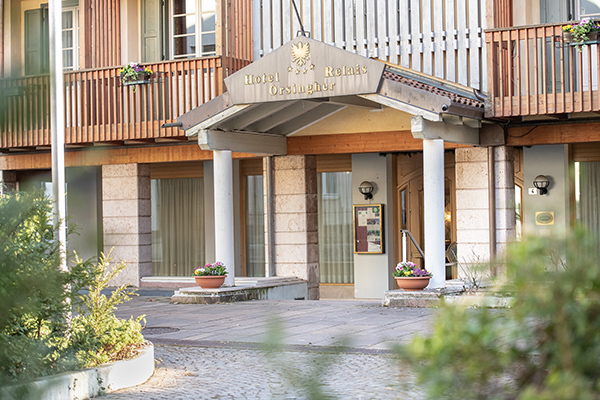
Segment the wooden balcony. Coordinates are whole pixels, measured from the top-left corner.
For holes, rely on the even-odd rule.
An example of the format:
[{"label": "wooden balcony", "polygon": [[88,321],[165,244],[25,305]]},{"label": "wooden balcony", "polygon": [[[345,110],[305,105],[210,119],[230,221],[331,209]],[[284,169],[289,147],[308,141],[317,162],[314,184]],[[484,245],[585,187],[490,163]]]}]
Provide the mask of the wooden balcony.
[{"label": "wooden balcony", "polygon": [[[173,122],[177,117],[222,93],[223,89],[223,67],[220,57],[212,57],[144,64],[155,72],[149,83],[126,86],[122,84],[118,72],[121,67],[81,70],[65,73],[64,77],[65,111],[65,142],[67,146],[112,143],[118,144],[128,141],[142,141],[153,142],[159,139],[186,139],[182,132],[176,128],[160,128],[164,123]],[[0,79],[0,125],[0,149],[37,148],[50,146],[49,75]]]},{"label": "wooden balcony", "polygon": [[488,87],[490,103],[486,110],[486,117],[503,119],[522,118],[534,119],[546,115],[568,117],[571,113],[600,112],[600,92],[597,85],[600,80],[600,54],[598,41],[590,41],[579,51],[574,45],[563,40],[561,25],[547,24],[543,25],[506,28],[485,31],[489,72]]}]

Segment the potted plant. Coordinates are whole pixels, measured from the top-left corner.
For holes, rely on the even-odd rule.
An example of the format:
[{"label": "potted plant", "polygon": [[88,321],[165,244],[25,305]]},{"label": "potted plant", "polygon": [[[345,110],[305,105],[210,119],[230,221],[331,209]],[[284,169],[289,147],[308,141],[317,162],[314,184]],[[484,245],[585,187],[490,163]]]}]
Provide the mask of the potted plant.
[{"label": "potted plant", "polygon": [[196,284],[202,288],[207,289],[212,289],[219,288],[224,283],[227,273],[226,266],[221,262],[216,262],[212,264],[210,262],[203,267],[199,267],[195,270],[193,275],[196,281]]},{"label": "potted plant", "polygon": [[153,73],[153,71],[147,67],[140,66],[139,63],[131,62],[128,64],[119,71],[119,74],[123,85],[132,85],[149,83]]},{"label": "potted plant", "polygon": [[414,263],[407,261],[398,263],[393,273],[393,275],[399,288],[409,291],[423,290],[428,285],[431,278],[432,274],[424,268],[420,268]]},{"label": "potted plant", "polygon": [[598,33],[600,30],[600,24],[591,20],[590,18],[584,18],[577,24],[569,24],[562,26],[563,36],[564,43],[572,43],[576,46],[578,51],[581,51],[582,47],[587,45],[587,42],[598,40]]}]

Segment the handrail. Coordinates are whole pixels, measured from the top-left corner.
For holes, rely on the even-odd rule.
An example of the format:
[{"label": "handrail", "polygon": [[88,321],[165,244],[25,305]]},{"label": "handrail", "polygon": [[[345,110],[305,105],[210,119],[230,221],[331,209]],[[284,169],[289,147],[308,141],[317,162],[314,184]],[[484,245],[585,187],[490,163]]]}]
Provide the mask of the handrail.
[{"label": "handrail", "polygon": [[415,246],[421,255],[424,261],[425,257],[425,256],[422,250],[418,244],[417,243],[411,232],[407,229],[400,229],[400,231],[402,235],[402,258],[403,262],[407,262],[407,244],[406,235],[408,234],[412,242]]},{"label": "handrail", "polygon": [[520,27],[503,28],[485,31],[489,71],[488,88],[490,105],[486,109],[486,117],[509,118],[529,115],[566,114],[581,112],[600,112],[600,91],[597,86],[600,81],[600,71],[598,67],[600,44],[598,40],[591,40],[579,49],[563,35],[562,24],[545,24]]},{"label": "handrail", "polygon": [[[121,83],[118,67],[70,71],[64,74],[65,112],[65,144],[83,144],[99,142],[121,142],[129,140],[142,140],[151,141],[158,138],[180,138],[186,136],[176,127],[160,128],[163,124],[172,122],[179,116],[221,94],[223,90],[222,83],[224,73],[220,56],[166,61],[144,64],[156,73],[151,81],[140,85],[126,86]],[[49,83],[47,75],[0,79],[0,148],[50,146],[49,121]]]}]

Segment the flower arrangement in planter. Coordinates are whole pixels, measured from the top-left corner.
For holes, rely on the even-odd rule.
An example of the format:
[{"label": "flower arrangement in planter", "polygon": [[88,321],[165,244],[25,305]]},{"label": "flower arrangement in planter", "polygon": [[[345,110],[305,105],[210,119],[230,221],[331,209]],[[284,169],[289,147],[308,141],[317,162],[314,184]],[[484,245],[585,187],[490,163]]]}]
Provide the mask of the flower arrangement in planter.
[{"label": "flower arrangement in planter", "polygon": [[147,67],[140,66],[139,63],[131,62],[128,64],[119,71],[119,74],[123,85],[132,85],[145,83],[149,83],[151,78],[153,74],[153,71]]},{"label": "flower arrangement in planter", "polygon": [[582,47],[587,45],[586,42],[593,41],[598,39],[598,33],[600,30],[600,23],[592,21],[590,18],[584,18],[577,24],[569,24],[562,26],[563,36],[563,41],[570,43],[574,43],[578,51],[581,51]]},{"label": "flower arrangement in planter", "polygon": [[428,285],[430,280],[433,275],[424,268],[420,268],[414,263],[407,261],[398,263],[393,273],[393,275],[399,288],[410,291],[423,290]]},{"label": "flower arrangement in planter", "polygon": [[204,267],[200,267],[196,268],[193,274],[197,285],[205,289],[210,289],[219,288],[223,284],[228,273],[225,264],[221,262],[217,262],[213,263],[207,263]]}]

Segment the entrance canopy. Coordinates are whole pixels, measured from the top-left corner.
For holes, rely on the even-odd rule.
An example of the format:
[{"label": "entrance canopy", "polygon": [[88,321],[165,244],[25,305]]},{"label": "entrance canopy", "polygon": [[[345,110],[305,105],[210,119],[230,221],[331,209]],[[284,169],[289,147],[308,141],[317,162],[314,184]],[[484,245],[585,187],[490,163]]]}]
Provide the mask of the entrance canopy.
[{"label": "entrance canopy", "polygon": [[[288,43],[225,79],[226,92],[178,118],[187,136],[197,136],[200,147],[205,150],[227,150],[259,154],[284,155],[288,152],[285,138],[347,107],[379,109],[384,106],[414,115],[412,132],[416,137],[468,144],[479,144],[479,129],[483,115],[483,102],[476,97],[472,89],[410,70],[354,54],[306,37],[298,37]],[[430,130],[434,137],[428,136]]]}]

